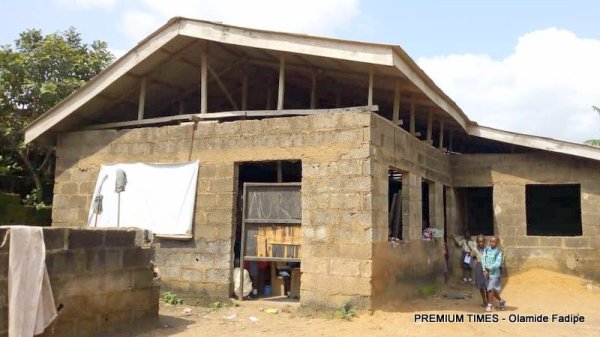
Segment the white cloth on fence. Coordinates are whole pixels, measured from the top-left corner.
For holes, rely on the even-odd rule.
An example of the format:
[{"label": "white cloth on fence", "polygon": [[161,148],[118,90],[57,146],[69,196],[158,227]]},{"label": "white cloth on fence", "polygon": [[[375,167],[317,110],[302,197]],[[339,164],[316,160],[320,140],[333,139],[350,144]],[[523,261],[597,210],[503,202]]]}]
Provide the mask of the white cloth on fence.
[{"label": "white cloth on fence", "polygon": [[8,281],[8,300],[9,308],[8,313],[9,323],[8,337],[29,337],[42,333],[49,324],[56,318],[57,314],[45,261],[46,252],[42,228],[30,226],[8,226],[10,239]]},{"label": "white cloth on fence", "polygon": [[[101,166],[88,216],[88,227],[135,227],[150,230],[155,234],[174,235],[191,235],[195,201],[199,161],[176,164],[148,164],[144,163],[124,164],[106,164]],[[124,171],[126,178],[126,184],[123,191],[119,193],[114,190],[118,170]],[[98,195],[101,195],[101,207],[95,204]],[[95,209],[102,209],[97,215]]]}]

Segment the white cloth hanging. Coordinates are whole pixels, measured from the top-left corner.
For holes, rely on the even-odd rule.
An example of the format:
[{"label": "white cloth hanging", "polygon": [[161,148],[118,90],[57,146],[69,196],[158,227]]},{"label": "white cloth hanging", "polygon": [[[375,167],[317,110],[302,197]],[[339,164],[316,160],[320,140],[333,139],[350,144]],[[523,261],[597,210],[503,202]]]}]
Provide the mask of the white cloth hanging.
[{"label": "white cloth hanging", "polygon": [[56,318],[57,314],[45,261],[46,252],[42,228],[30,226],[8,226],[10,239],[8,279],[8,296],[9,312],[8,337],[30,337],[42,333],[49,324]]},{"label": "white cloth hanging", "polygon": [[[174,164],[148,164],[144,163],[124,164],[103,164],[100,169],[88,215],[88,227],[136,227],[149,230],[155,234],[191,236],[199,163],[199,161]],[[120,180],[126,179],[126,186],[119,192],[115,191],[118,173],[122,171]]]}]

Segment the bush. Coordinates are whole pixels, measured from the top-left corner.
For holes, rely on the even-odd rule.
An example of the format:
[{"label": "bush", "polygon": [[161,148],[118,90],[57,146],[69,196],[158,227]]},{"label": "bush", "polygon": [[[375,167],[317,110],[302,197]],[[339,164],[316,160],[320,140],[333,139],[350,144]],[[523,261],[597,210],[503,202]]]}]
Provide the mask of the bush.
[{"label": "bush", "polygon": [[162,298],[164,302],[168,304],[175,305],[182,304],[183,302],[180,296],[175,293],[171,292],[166,292],[162,294]]},{"label": "bush", "polygon": [[349,302],[345,302],[336,312],[336,317],[340,319],[348,320],[350,320],[357,315],[351,303]]}]

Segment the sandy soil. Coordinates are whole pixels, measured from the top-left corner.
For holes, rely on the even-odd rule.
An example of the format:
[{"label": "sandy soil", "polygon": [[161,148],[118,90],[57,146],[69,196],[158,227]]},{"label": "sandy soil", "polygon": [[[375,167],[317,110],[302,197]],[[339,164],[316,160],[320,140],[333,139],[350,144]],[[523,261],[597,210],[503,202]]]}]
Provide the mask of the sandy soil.
[{"label": "sandy soil", "polygon": [[[245,301],[237,306],[213,310],[185,305],[173,306],[161,304],[160,321],[111,333],[111,336],[159,337],[168,336],[279,336],[290,334],[294,336],[428,336],[545,336],[600,336],[600,289],[597,285],[583,279],[544,270],[532,270],[512,276],[506,285],[503,294],[507,302],[506,312],[496,310],[492,313],[498,314],[499,323],[480,323],[468,322],[467,314],[483,314],[478,291],[467,285],[452,283],[444,287],[438,295],[401,304],[395,307],[370,313],[362,312],[350,321],[327,317],[323,314],[312,315],[303,311],[298,311],[298,304],[267,301]],[[578,314],[585,316],[585,323],[509,323],[509,314],[530,315],[545,314],[552,320],[552,314]],[[463,314],[465,323],[435,323],[415,322],[415,314]],[[442,295],[456,293],[471,292],[472,299],[450,299]],[[265,308],[278,308],[278,314],[265,313]]]}]

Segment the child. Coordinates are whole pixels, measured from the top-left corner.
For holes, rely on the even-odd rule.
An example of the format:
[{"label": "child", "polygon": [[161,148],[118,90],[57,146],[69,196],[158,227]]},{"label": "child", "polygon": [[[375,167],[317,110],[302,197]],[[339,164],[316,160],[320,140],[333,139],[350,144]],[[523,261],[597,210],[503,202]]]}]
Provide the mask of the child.
[{"label": "child", "polygon": [[485,249],[485,238],[482,234],[478,235],[476,240],[477,244],[476,248],[473,252],[472,256],[475,261],[475,286],[479,289],[481,297],[483,302],[482,306],[487,308],[487,286],[483,268],[482,263],[483,257],[483,253]]},{"label": "child", "polygon": [[506,301],[500,297],[501,285],[501,276],[500,269],[502,265],[503,257],[503,253],[497,248],[498,241],[496,237],[491,237],[489,241],[490,247],[485,248],[482,259],[482,264],[484,276],[487,278],[487,285],[488,303],[485,311],[492,311],[492,301],[495,297],[498,301],[500,310],[505,310]]},{"label": "child", "polygon": [[463,271],[463,283],[472,282],[471,270],[472,254],[474,250],[476,250],[475,244],[472,239],[469,231],[465,231],[464,237],[455,237],[453,234],[452,237],[457,245],[462,249],[461,259],[461,263]]}]

